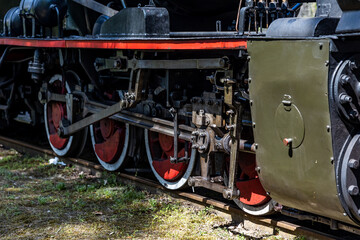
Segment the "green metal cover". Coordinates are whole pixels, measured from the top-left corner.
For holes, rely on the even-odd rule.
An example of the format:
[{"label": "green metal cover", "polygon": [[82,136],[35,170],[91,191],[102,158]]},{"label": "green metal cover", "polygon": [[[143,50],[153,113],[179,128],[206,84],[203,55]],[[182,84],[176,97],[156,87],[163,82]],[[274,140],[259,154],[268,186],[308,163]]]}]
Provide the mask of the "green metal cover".
[{"label": "green metal cover", "polygon": [[[260,169],[260,179],[265,189],[273,199],[285,206],[291,207],[339,220],[351,223],[350,219],[343,215],[344,211],[338,199],[335,178],[334,166],[332,162],[333,153],[332,149],[328,95],[328,76],[329,40],[275,40],[273,41],[249,41],[248,48],[250,57],[250,92],[252,117],[254,124],[254,130],[255,142],[259,145],[256,154],[257,164]],[[291,143],[287,147],[283,142],[284,138],[290,139]]]}]

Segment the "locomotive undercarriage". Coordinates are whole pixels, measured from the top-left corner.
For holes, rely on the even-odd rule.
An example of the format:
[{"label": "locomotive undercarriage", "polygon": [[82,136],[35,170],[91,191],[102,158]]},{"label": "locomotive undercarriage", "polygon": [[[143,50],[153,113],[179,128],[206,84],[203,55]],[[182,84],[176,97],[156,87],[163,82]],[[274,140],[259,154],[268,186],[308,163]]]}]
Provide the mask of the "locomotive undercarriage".
[{"label": "locomotive undercarriage", "polygon": [[[256,150],[251,130],[251,120],[247,89],[247,55],[243,50],[239,51],[218,51],[211,53],[194,54],[190,52],[108,51],[100,53],[96,50],[92,53],[79,50],[67,50],[32,49],[34,56],[31,61],[27,61],[26,81],[36,83],[31,96],[38,99],[44,106],[43,111],[38,108],[36,114],[43,115],[48,139],[53,150],[60,156],[75,156],[81,154],[88,136],[91,138],[94,152],[105,169],[112,171],[117,170],[137,154],[139,144],[145,152],[151,167],[158,180],[168,189],[178,189],[189,185],[193,187],[205,186],[210,189],[221,193],[226,199],[239,199],[241,191],[244,201],[237,201],[241,207],[254,214],[261,214],[272,211],[272,203],[257,178],[254,150]],[[257,213],[257,206],[265,204],[266,208]],[[29,112],[29,108],[22,111],[12,107],[13,112]],[[252,186],[257,195],[252,199]],[[243,164],[236,161],[240,157],[244,159]],[[144,139],[144,144],[138,139]],[[247,187],[245,181],[250,181]],[[243,131],[243,138],[239,137]]]}]

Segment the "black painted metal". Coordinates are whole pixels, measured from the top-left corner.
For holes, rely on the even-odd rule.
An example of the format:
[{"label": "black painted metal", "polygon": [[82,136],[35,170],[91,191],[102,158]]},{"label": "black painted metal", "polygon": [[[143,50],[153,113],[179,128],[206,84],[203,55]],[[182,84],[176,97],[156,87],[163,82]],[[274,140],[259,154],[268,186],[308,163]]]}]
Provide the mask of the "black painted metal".
[{"label": "black painted metal", "polygon": [[11,8],[6,14],[4,18],[4,28],[3,32],[5,35],[6,36],[18,36],[23,34],[22,23],[20,16],[20,11],[19,7],[13,7],[15,8]]},{"label": "black painted metal", "polygon": [[58,10],[60,19],[63,19],[65,15],[67,7],[66,1],[60,0],[22,0],[20,4],[20,9],[22,14],[27,15],[31,15],[37,18],[38,21],[44,26],[49,27],[53,27],[58,25],[58,15],[55,9],[56,7]]},{"label": "black painted metal", "polygon": [[318,17],[314,18],[283,18],[275,20],[270,26],[267,32],[266,31],[266,36],[271,37],[317,37],[323,35],[327,35],[334,34],[335,30],[338,20],[337,18],[331,18]]},{"label": "black painted metal", "polygon": [[360,14],[360,2],[356,0],[337,0],[338,3],[343,12],[338,26],[336,30],[336,33],[346,33],[359,32],[360,30],[360,24],[358,20],[359,20]]},{"label": "black painted metal", "polygon": [[105,37],[125,36],[138,37],[168,37],[170,33],[170,27],[169,16],[168,12],[165,8],[148,7],[144,7],[140,8],[127,8],[122,10],[117,14],[102,24],[100,36]]}]

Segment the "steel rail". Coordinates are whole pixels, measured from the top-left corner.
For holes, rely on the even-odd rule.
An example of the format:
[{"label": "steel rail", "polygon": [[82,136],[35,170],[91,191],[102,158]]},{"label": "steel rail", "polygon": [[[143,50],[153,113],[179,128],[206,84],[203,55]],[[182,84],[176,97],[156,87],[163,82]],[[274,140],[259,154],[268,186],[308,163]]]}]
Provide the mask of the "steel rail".
[{"label": "steel rail", "polygon": [[[270,217],[259,217],[250,215],[245,213],[239,209],[233,207],[227,203],[212,199],[208,197],[193,193],[178,191],[171,191],[165,188],[156,182],[152,180],[137,176],[134,176],[122,173],[117,173],[118,176],[122,182],[135,185],[143,189],[146,188],[151,188],[152,190],[164,192],[174,197],[195,203],[196,204],[213,206],[215,210],[222,212],[233,217],[235,216],[239,219],[246,220],[258,225],[280,229],[282,231],[294,235],[301,235],[315,239],[342,239],[336,236],[303,226],[282,220],[277,220]],[[51,156],[56,156],[54,152],[48,149],[46,149],[21,141],[2,136],[0,136],[0,144],[7,147],[13,148],[20,152],[32,154],[45,154]],[[79,158],[60,158],[67,163],[76,165],[81,168],[86,169],[93,174],[97,172],[101,173],[106,171],[101,165]],[[355,234],[360,235],[360,229],[352,226],[341,223],[338,223],[338,229],[340,229]],[[311,219],[328,225],[330,220],[325,218],[316,216],[316,219]]]}]

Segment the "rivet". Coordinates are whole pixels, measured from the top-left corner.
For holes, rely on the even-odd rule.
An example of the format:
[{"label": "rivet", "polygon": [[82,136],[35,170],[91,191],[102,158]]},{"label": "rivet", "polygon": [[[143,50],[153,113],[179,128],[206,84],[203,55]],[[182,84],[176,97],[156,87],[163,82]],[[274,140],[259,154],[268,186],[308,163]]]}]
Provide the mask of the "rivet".
[{"label": "rivet", "polygon": [[328,124],[326,127],[328,133],[329,131],[330,133],[331,128]]}]

